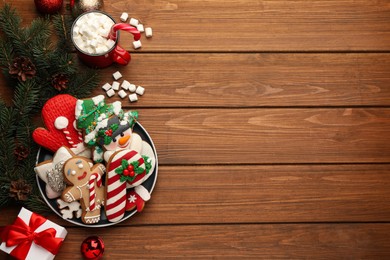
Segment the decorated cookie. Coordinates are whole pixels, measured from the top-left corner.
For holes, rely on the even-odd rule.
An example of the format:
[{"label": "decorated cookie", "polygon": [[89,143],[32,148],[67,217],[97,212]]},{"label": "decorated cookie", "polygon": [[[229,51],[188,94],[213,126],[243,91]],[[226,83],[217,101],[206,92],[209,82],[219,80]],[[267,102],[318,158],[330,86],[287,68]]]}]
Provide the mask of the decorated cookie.
[{"label": "decorated cookie", "polygon": [[126,208],[127,192],[126,188],[128,183],[132,186],[136,186],[142,183],[150,174],[151,165],[149,163],[145,163],[145,159],[137,151],[125,149],[115,152],[110,158],[107,165],[106,184],[106,203],[105,208],[108,221],[113,222],[119,221],[124,215]]},{"label": "decorated cookie", "polygon": [[117,151],[127,149],[136,151],[140,153],[142,149],[142,138],[137,134],[132,132],[132,128],[134,124],[133,120],[128,120],[128,118],[124,118],[122,121],[118,116],[113,116],[101,122],[105,126],[99,128],[96,135],[96,141],[99,146],[103,148],[104,154],[104,160],[108,161],[112,154]]},{"label": "decorated cookie", "polygon": [[[106,104],[103,95],[100,95],[90,99],[84,99],[78,100],[76,104],[75,115],[77,122],[77,127],[84,130],[84,141],[89,147],[93,147],[93,160],[96,162],[103,162],[103,150],[101,146],[97,143],[97,135],[100,129],[107,127],[109,117],[115,116],[122,121],[127,121],[132,128],[138,117],[137,111],[123,112],[120,101],[115,102],[111,104]],[[98,150],[94,148],[99,147]]]},{"label": "decorated cookie", "polygon": [[149,192],[146,188],[141,185],[134,187],[134,190],[128,191],[127,194],[126,207],[126,211],[130,211],[134,209],[138,210],[136,211],[140,213],[143,209],[146,201],[150,200],[150,196],[151,197]]},{"label": "decorated cookie", "polygon": [[53,199],[59,197],[62,193],[65,187],[65,184],[63,176],[63,168],[65,161],[75,156],[76,156],[68,147],[64,146],[58,149],[51,160],[47,160],[40,163],[33,169],[39,177],[46,183],[46,189],[45,187],[46,194],[49,199]]},{"label": "decorated cookie", "polygon": [[56,201],[63,219],[71,219],[75,217],[78,218],[80,218],[82,214],[81,204],[77,201],[70,202],[66,202],[60,199],[57,199]]},{"label": "decorated cookie", "polygon": [[102,176],[106,170],[103,164],[96,164],[90,168],[89,162],[83,157],[73,157],[65,162],[63,171],[65,180],[69,185],[62,193],[61,199],[69,203],[75,201],[80,201],[82,212],[81,220],[86,224],[93,224],[99,222],[100,219],[101,207],[104,203],[104,187],[102,183]]},{"label": "decorated cookie", "polygon": [[34,130],[33,134],[33,138],[36,143],[55,153],[61,146],[65,146],[71,149],[75,154],[79,154],[85,156],[90,156],[90,152],[84,144],[82,137],[82,132],[77,129],[75,123],[75,108],[77,99],[75,97],[65,94],[61,94],[49,99],[42,108],[42,117],[45,127],[45,128],[40,127]]}]

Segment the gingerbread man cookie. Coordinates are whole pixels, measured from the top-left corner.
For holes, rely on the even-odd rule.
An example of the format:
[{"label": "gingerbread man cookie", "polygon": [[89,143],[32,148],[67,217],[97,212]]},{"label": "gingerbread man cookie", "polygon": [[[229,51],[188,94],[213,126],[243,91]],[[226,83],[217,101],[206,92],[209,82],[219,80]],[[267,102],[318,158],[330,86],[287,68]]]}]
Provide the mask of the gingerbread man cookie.
[{"label": "gingerbread man cookie", "polygon": [[102,184],[102,178],[101,178],[105,171],[104,165],[100,164],[95,164],[94,166],[90,167],[87,159],[83,157],[73,157],[65,162],[64,169],[64,180],[70,185],[63,192],[61,197],[65,202],[80,201],[82,212],[81,220],[86,224],[94,224],[100,221],[101,206],[104,205],[105,190]]}]

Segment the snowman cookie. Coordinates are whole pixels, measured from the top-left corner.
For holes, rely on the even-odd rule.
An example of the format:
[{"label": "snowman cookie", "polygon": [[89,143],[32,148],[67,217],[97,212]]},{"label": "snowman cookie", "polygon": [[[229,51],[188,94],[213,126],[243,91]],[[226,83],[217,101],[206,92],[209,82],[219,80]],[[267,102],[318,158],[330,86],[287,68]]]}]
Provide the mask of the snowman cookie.
[{"label": "snowman cookie", "polygon": [[142,149],[142,138],[137,134],[132,131],[133,124],[129,120],[125,118],[122,120],[117,116],[112,116],[109,118],[104,120],[99,128],[97,132],[97,136],[96,141],[99,146],[103,148],[104,154],[104,160],[107,162],[114,152],[125,149],[134,150],[139,153]]},{"label": "snowman cookie", "polygon": [[81,220],[86,224],[93,224],[99,222],[100,219],[101,207],[104,203],[104,187],[102,184],[102,176],[106,170],[103,164],[95,164],[92,168],[84,157],[73,157],[65,162],[63,172],[65,181],[70,185],[62,191],[61,199],[69,203],[75,201],[80,201],[82,211]]}]

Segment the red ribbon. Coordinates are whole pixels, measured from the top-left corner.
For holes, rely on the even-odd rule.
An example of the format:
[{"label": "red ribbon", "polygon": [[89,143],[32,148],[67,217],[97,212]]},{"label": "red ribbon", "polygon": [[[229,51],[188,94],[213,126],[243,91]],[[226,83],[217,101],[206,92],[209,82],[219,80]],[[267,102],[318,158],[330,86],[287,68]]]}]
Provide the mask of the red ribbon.
[{"label": "red ribbon", "polygon": [[38,214],[32,213],[28,226],[22,219],[18,217],[13,225],[8,226],[3,230],[2,235],[2,241],[5,242],[7,247],[16,246],[10,254],[15,257],[19,259],[25,259],[28,253],[33,242],[37,245],[42,247],[54,255],[56,255],[63,241],[63,238],[55,238],[56,230],[53,228],[49,228],[40,232],[35,232],[35,230],[43,224],[47,220]]}]

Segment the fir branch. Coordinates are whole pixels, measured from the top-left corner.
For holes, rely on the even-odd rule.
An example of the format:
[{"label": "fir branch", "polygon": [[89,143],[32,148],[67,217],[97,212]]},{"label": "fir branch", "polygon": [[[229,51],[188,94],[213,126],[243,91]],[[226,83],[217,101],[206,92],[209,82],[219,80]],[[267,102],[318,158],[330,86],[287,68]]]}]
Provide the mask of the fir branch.
[{"label": "fir branch", "polygon": [[28,80],[24,82],[19,82],[15,91],[13,100],[14,106],[17,112],[17,117],[18,121],[25,119],[29,119],[33,113],[37,109],[36,104],[40,97],[40,92],[39,94],[40,87],[32,80]]},{"label": "fir branch", "polygon": [[27,201],[25,201],[26,208],[34,212],[42,214],[51,212],[51,210],[46,203],[42,198],[41,195],[36,192],[34,192],[35,194],[30,195]]},{"label": "fir branch", "polygon": [[58,36],[58,48],[61,49],[68,51],[66,52],[70,52],[74,49],[73,48],[71,41],[71,37],[70,33],[72,25],[74,20],[71,16],[59,15],[54,15],[52,21],[53,21],[53,25],[57,36]]},{"label": "fir branch", "polygon": [[21,25],[21,18],[16,14],[16,10],[9,5],[10,4],[5,4],[3,8],[0,12],[0,28],[5,35],[7,39],[9,39],[12,45],[14,50],[23,56],[28,56],[28,50],[24,48],[24,43],[23,45],[24,40],[25,32]]},{"label": "fir branch", "polygon": [[98,85],[100,81],[98,72],[96,70],[90,69],[86,69],[86,70],[80,73],[79,73],[78,77],[74,79],[71,83],[70,87],[66,90],[64,92],[79,98],[83,98],[88,96],[94,88]]},{"label": "fir branch", "polygon": [[9,204],[9,183],[7,182],[2,182],[0,179],[0,208],[5,206]]},{"label": "fir branch", "polygon": [[0,65],[1,67],[5,67],[7,70],[13,59],[13,55],[12,52],[13,51],[12,47],[10,43],[4,39],[0,39]]}]

